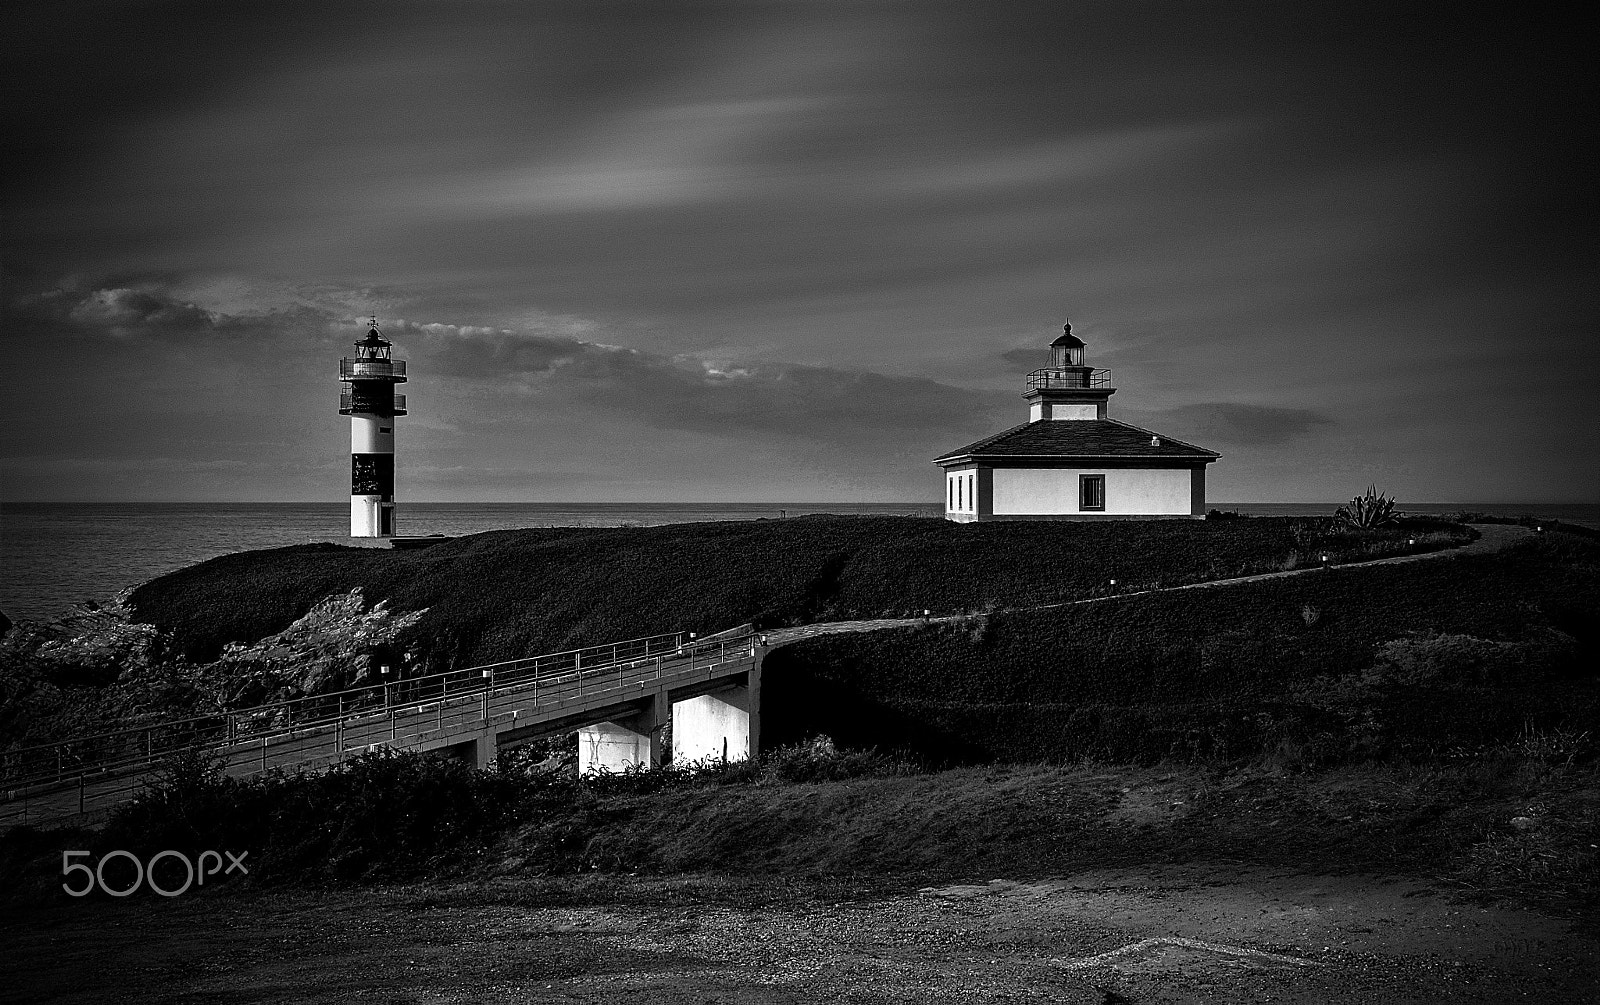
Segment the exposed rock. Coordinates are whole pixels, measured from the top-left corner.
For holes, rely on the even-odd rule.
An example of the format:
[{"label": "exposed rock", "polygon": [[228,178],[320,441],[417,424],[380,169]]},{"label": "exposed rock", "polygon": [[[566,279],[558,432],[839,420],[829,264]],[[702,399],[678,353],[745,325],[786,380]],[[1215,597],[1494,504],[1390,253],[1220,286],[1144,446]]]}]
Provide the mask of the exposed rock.
[{"label": "exposed rock", "polygon": [[218,661],[205,668],[208,675],[225,683],[231,706],[248,705],[356,687],[373,679],[380,663],[388,662],[398,674],[407,664],[408,655],[395,648],[399,635],[416,624],[425,612],[393,613],[382,600],[367,610],[360,587],[348,593],[329,596],[283,631],[251,644],[229,643]]},{"label": "exposed rock", "polygon": [[133,622],[125,591],[105,607],[83,604],[56,622],[23,622],[0,638],[0,729],[12,742],[38,742],[145,721],[175,718],[348,688],[372,679],[380,662],[390,664],[399,673],[416,670],[417,656],[397,651],[396,638],[417,623],[424,611],[396,615],[382,601],[368,609],[359,588],[325,598],[286,630],[251,644],[230,643],[216,662],[200,665],[188,662],[156,626]]}]

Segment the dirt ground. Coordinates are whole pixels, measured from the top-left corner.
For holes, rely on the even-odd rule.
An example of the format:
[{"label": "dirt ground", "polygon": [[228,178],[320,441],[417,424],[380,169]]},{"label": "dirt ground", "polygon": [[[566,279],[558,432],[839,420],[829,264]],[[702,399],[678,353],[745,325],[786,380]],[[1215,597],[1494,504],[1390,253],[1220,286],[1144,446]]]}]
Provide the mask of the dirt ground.
[{"label": "dirt ground", "polygon": [[1415,880],[1184,867],[1084,873],[1029,883],[1007,880],[918,889],[692,877],[502,880],[448,888],[412,887],[325,894],[223,890],[169,900],[69,900],[11,913],[0,925],[8,972],[0,996],[28,1002],[496,1002],[717,1003],[1058,1001],[1063,1002],[1600,1002],[1600,943],[1568,919],[1508,904],[1475,903]]}]

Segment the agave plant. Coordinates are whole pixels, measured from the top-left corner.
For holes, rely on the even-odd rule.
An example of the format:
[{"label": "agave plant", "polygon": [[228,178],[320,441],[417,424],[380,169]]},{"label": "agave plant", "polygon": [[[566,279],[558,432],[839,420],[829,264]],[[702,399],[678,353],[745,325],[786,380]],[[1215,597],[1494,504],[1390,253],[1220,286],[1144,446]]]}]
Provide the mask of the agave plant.
[{"label": "agave plant", "polygon": [[1349,504],[1338,508],[1334,517],[1347,525],[1356,528],[1375,528],[1397,523],[1399,516],[1394,499],[1376,490],[1375,485],[1371,485],[1364,493],[1353,498]]}]

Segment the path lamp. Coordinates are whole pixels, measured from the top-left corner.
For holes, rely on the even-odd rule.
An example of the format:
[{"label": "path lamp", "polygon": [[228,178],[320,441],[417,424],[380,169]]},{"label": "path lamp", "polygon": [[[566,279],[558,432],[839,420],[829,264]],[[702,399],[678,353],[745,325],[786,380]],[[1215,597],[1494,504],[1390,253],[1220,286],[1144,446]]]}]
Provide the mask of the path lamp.
[{"label": "path lamp", "polygon": [[1323,569],[1329,569],[1329,556],[1323,553],[1320,557]]},{"label": "path lamp", "polygon": [[1109,583],[1110,589],[1114,592],[1117,585],[1117,581],[1114,577],[1109,579]]}]

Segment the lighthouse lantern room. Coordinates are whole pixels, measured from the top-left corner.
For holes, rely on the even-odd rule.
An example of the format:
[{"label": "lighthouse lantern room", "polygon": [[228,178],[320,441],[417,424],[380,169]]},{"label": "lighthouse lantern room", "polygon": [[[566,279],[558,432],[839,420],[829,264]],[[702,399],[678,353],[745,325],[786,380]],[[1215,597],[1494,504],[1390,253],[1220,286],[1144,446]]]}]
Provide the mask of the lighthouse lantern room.
[{"label": "lighthouse lantern room", "polygon": [[340,360],[340,379],[348,385],[341,391],[340,414],[350,416],[352,469],[351,490],[351,537],[392,537],[396,532],[394,492],[395,464],[394,417],[406,414],[406,395],[395,393],[395,385],[407,381],[405,361],[391,358],[392,344],[383,337],[374,316],[365,339],[355,343],[356,355]]}]

